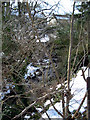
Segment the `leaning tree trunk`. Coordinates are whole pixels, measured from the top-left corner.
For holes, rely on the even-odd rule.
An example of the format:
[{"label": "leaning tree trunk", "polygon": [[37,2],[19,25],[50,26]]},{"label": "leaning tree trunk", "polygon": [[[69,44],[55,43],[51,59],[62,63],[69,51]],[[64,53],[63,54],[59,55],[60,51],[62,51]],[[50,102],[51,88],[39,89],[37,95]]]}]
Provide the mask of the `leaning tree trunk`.
[{"label": "leaning tree trunk", "polygon": [[75,3],[74,1],[73,7],[73,11],[71,19],[71,23],[70,32],[70,42],[69,49],[68,58],[68,62],[67,75],[67,91],[66,104],[66,117],[70,116],[69,115],[69,108],[70,94],[70,81],[71,67],[71,53],[72,49],[73,35],[73,27],[74,17],[74,13]]}]

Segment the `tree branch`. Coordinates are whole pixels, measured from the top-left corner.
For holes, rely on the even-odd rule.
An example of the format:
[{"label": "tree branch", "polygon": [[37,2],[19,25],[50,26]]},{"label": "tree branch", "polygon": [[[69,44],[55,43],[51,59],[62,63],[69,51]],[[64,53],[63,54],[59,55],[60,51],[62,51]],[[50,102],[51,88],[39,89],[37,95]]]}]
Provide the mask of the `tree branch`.
[{"label": "tree branch", "polygon": [[62,90],[58,90],[60,91],[55,91],[51,93],[48,93],[43,96],[39,98],[38,97],[36,101],[35,101],[27,107],[19,114],[12,118],[12,120],[18,119],[20,117],[26,113],[31,107],[35,105],[38,101],[50,96],[51,95],[52,95],[58,92],[62,92]]},{"label": "tree branch", "polygon": [[87,95],[87,93],[86,91],[84,98],[82,100],[80,105],[74,115],[73,115],[72,119],[76,117],[77,114],[81,108]]}]

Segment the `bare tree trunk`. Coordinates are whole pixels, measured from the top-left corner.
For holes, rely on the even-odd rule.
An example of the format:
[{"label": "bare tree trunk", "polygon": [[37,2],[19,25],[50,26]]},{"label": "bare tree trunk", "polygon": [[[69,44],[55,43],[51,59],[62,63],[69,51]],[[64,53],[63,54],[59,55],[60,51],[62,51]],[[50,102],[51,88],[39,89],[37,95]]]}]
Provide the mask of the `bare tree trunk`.
[{"label": "bare tree trunk", "polygon": [[[0,53],[2,53],[2,5],[1,0],[0,3]],[[0,93],[2,93],[2,54],[0,56]],[[0,120],[2,117],[2,103],[0,99]]]},{"label": "bare tree trunk", "polygon": [[[65,106],[64,93],[64,89],[62,92],[62,106],[63,116],[65,116]],[[65,119],[64,117],[63,120]]]},{"label": "bare tree trunk", "polygon": [[18,7],[19,17],[21,17],[21,2],[19,2],[19,0],[18,1]]},{"label": "bare tree trunk", "polygon": [[[90,60],[89,56],[90,54],[90,15],[88,15],[87,25],[88,37],[88,59]],[[90,61],[89,60],[89,62],[90,62]]]},{"label": "bare tree trunk", "polygon": [[67,96],[66,101],[66,116],[70,115],[69,114],[69,108],[70,94],[70,80],[71,66],[71,53],[72,49],[73,35],[73,27],[74,17],[74,13],[75,3],[74,1],[73,7],[73,11],[71,21],[70,34],[70,42],[69,49],[68,58],[68,62],[67,75],[67,94],[66,98]]},{"label": "bare tree trunk", "polygon": [[[87,85],[87,109],[88,107],[87,114],[87,119],[89,120],[90,118],[90,15],[88,14],[87,26],[88,36],[88,58],[89,62],[89,66],[88,70],[89,68],[88,72]],[[89,6],[89,12],[90,10],[90,4]]]}]

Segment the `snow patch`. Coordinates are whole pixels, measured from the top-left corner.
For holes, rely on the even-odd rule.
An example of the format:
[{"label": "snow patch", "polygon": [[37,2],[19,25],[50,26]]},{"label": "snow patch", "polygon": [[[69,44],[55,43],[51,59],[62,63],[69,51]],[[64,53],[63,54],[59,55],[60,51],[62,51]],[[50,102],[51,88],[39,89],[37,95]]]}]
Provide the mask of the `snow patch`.
[{"label": "snow patch", "polygon": [[27,72],[24,77],[26,80],[28,76],[34,77],[35,76],[34,72],[38,69],[39,69],[39,67],[35,67],[31,65],[33,64],[31,62],[27,67]]},{"label": "snow patch", "polygon": [[40,112],[44,109],[40,108],[36,108],[36,110],[38,110]]},{"label": "snow patch", "polygon": [[31,117],[27,115],[26,114],[24,118],[28,120],[28,119]]},{"label": "snow patch", "polygon": [[[80,70],[77,74],[76,78],[72,78],[72,81],[70,82],[71,88],[71,93],[73,96],[73,97],[70,102],[70,111],[73,111],[74,109],[78,109],[79,106],[87,90],[86,86],[87,87],[86,81],[83,79],[82,72],[82,70]],[[84,107],[88,106],[87,105],[87,99],[86,99],[83,104],[83,105],[80,110],[82,113],[84,111]],[[85,78],[89,77],[88,76],[88,68],[85,72]],[[87,69],[85,68],[87,67],[82,67],[83,70]]]},{"label": "snow patch", "polygon": [[[76,78],[72,78],[72,81],[70,83],[71,89],[71,93],[73,96],[71,100],[70,101],[70,106],[69,106],[71,113],[73,110],[77,110],[86,92],[86,85],[87,87],[86,82],[83,78],[82,74],[82,70],[78,70],[80,71],[78,72]],[[47,114],[48,114],[50,118],[61,118],[61,117],[54,109],[52,105],[51,107],[49,107],[48,111],[47,109]],[[62,113],[62,101],[59,102],[54,105],[56,109]],[[87,99],[85,99],[85,100],[82,107],[81,106],[80,112],[83,112],[84,111],[86,106],[87,106]],[[85,78],[89,77],[88,76],[88,69],[85,68],[87,67],[82,67],[83,71],[84,70],[86,69],[85,74]],[[45,112],[42,116],[42,118],[48,118]],[[50,102],[48,99],[47,101],[44,105],[44,106],[50,104]],[[58,84],[56,89],[60,88],[60,84]]]},{"label": "snow patch", "polygon": [[[45,37],[40,39],[40,42],[48,42],[49,40],[49,36],[47,35],[45,35]],[[38,42],[39,42],[39,40],[35,41]]]},{"label": "snow patch", "polygon": [[48,100],[44,103],[44,107],[45,107],[51,103],[50,100]]}]

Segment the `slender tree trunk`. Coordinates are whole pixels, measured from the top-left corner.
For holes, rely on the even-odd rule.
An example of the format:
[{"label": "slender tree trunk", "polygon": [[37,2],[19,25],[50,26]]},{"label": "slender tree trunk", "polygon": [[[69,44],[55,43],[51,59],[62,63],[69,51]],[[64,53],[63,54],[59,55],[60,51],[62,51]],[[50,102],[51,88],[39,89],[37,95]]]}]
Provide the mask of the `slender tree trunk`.
[{"label": "slender tree trunk", "polygon": [[18,7],[19,17],[21,17],[21,2],[18,1]]},{"label": "slender tree trunk", "polygon": [[[65,106],[64,93],[64,88],[63,86],[62,97],[62,106],[63,116],[65,116]],[[64,117],[63,120],[65,119]]]},{"label": "slender tree trunk", "polygon": [[[0,0],[0,53],[2,53],[2,4]],[[2,55],[0,55],[0,93],[2,93]],[[0,120],[1,120],[2,116],[2,103],[0,99]]]},{"label": "slender tree trunk", "polygon": [[10,2],[6,2],[7,6],[6,7],[6,16],[9,16],[9,18],[11,13]]},{"label": "slender tree trunk", "polygon": [[73,11],[71,19],[71,23],[70,32],[70,42],[69,49],[68,58],[68,62],[67,75],[67,90],[66,103],[66,116],[69,116],[69,108],[70,94],[70,81],[71,67],[71,53],[72,49],[73,35],[73,27],[74,17],[74,13],[75,3],[74,1],[73,7]]},{"label": "slender tree trunk", "polygon": [[[90,120],[90,14],[88,14],[87,24],[88,38],[88,58],[89,62],[89,66],[88,70],[89,68],[88,72],[87,85],[87,109],[88,107],[87,114],[87,119]],[[90,11],[90,4],[89,6],[89,10],[87,11]]]},{"label": "slender tree trunk", "polygon": [[[88,31],[88,55],[90,55],[90,15],[88,14],[88,20],[87,20],[87,31]],[[90,58],[88,58],[90,63]],[[88,56],[88,57],[90,57]],[[89,8],[90,9],[90,8]]]}]

